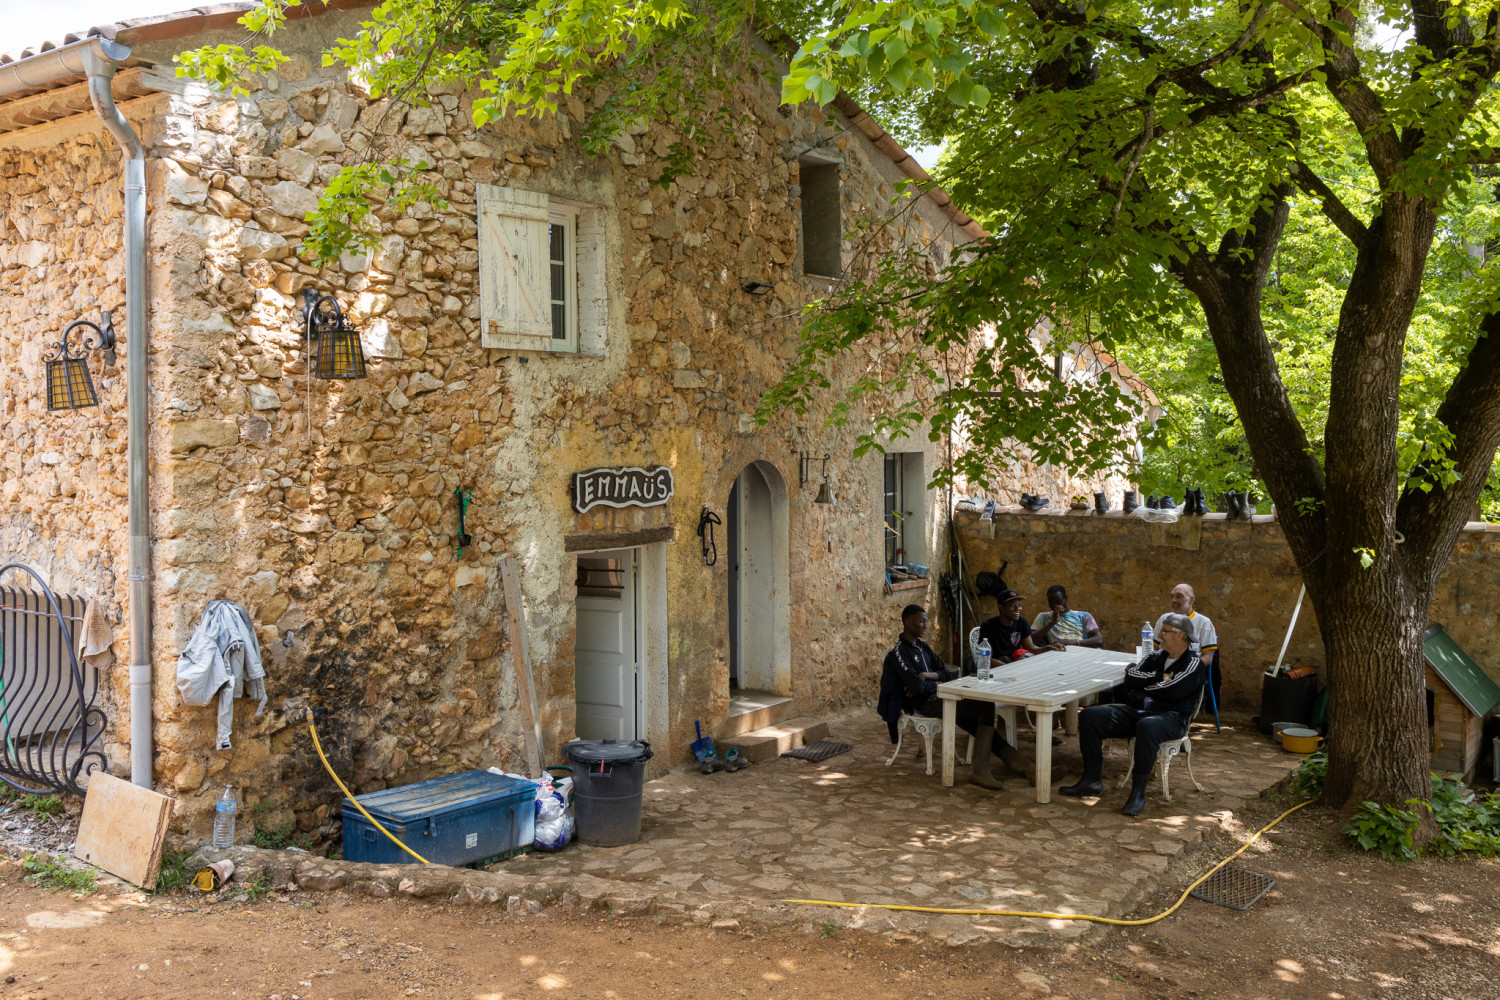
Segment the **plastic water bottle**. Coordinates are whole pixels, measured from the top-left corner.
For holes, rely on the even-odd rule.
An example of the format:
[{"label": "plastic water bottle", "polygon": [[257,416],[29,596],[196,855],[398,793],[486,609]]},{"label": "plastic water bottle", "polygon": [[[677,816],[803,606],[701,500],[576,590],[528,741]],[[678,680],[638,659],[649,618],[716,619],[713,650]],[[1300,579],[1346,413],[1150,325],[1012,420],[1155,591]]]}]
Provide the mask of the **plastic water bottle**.
[{"label": "plastic water bottle", "polygon": [[982,681],[987,681],[990,677],[990,668],[992,652],[992,647],[987,639],[981,639],[976,648],[976,658],[977,678]]},{"label": "plastic water bottle", "polygon": [[238,804],[234,786],[228,785],[216,803],[212,842],[213,848],[228,848],[234,845],[236,816]]},{"label": "plastic water bottle", "polygon": [[1152,653],[1154,633],[1151,623],[1149,621],[1143,624],[1141,631],[1141,643],[1138,649],[1138,660],[1143,659]]}]

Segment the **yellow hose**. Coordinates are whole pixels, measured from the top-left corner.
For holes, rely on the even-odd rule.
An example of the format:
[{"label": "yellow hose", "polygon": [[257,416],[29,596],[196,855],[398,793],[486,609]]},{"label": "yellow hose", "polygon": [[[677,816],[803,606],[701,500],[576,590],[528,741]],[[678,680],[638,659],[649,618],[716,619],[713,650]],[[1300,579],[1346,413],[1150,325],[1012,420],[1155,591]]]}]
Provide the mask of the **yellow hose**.
[{"label": "yellow hose", "polygon": [[307,726],[318,755],[328,773],[343,793],[366,819],[378,830],[404,851],[423,864],[432,864],[386,830],[374,817],[369,814],[342,782],[332,768],[322,749],[315,727],[311,720],[311,713],[309,712]]},{"label": "yellow hose", "polygon": [[1188,886],[1173,905],[1161,913],[1151,917],[1136,919],[1119,919],[1091,915],[1005,910],[926,907],[909,905],[870,903],[852,903],[822,900],[800,899],[784,899],[780,902],[848,908],[867,907],[898,911],[966,915],[1023,917],[1068,920],[1079,920],[1112,925],[1131,926],[1147,925],[1162,920],[1180,908],[1194,889],[1256,842],[1261,835],[1275,826],[1292,813],[1316,801],[1309,799],[1287,810],[1258,831],[1238,849]]}]

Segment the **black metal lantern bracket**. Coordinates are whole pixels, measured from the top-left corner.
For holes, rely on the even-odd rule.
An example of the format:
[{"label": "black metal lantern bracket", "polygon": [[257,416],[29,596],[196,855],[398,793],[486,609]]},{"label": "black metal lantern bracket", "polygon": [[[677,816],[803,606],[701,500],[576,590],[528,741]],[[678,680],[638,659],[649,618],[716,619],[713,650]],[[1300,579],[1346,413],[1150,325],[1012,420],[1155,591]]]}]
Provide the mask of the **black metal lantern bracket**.
[{"label": "black metal lantern bracket", "polygon": [[[349,379],[365,377],[365,363],[358,331],[348,320],[334,297],[311,288],[303,288],[305,306],[302,312],[309,359],[309,375],[325,379]],[[319,343],[314,351],[314,341]]]},{"label": "black metal lantern bracket", "polygon": [[811,465],[815,462],[822,463],[823,478],[827,480],[827,471],[826,464],[832,456],[827,453],[820,458],[805,452],[799,452],[799,487],[805,486],[811,477],[810,473]]},{"label": "black metal lantern bracket", "polygon": [[[79,408],[96,405],[98,401],[87,369],[86,354],[93,350],[104,350],[106,364],[114,365],[116,361],[115,347],[116,339],[110,310],[101,310],[101,325],[85,319],[76,320],[67,326],[50,354],[44,356],[47,388],[47,408],[51,410]],[[97,337],[82,332],[75,338],[72,334],[81,327],[93,332]]]}]

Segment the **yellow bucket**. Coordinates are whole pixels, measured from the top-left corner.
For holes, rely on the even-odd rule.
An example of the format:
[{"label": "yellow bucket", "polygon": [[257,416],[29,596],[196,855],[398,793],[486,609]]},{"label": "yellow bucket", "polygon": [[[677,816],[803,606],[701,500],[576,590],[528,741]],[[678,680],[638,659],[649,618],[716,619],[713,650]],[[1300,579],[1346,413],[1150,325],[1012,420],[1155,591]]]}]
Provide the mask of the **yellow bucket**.
[{"label": "yellow bucket", "polygon": [[1315,730],[1304,728],[1293,727],[1282,730],[1281,735],[1283,749],[1288,752],[1301,754],[1310,753],[1316,750],[1322,738]]}]

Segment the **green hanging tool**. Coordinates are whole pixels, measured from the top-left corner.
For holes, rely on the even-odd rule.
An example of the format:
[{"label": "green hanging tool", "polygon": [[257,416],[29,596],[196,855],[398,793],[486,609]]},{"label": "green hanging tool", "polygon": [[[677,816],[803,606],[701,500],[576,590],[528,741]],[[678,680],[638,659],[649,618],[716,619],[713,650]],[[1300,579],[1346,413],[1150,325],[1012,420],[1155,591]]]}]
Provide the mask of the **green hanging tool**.
[{"label": "green hanging tool", "polygon": [[470,491],[459,488],[453,492],[459,503],[459,532],[457,538],[457,547],[456,558],[462,559],[464,547],[472,544],[472,536],[465,531],[465,516],[472,499],[472,495]]}]

